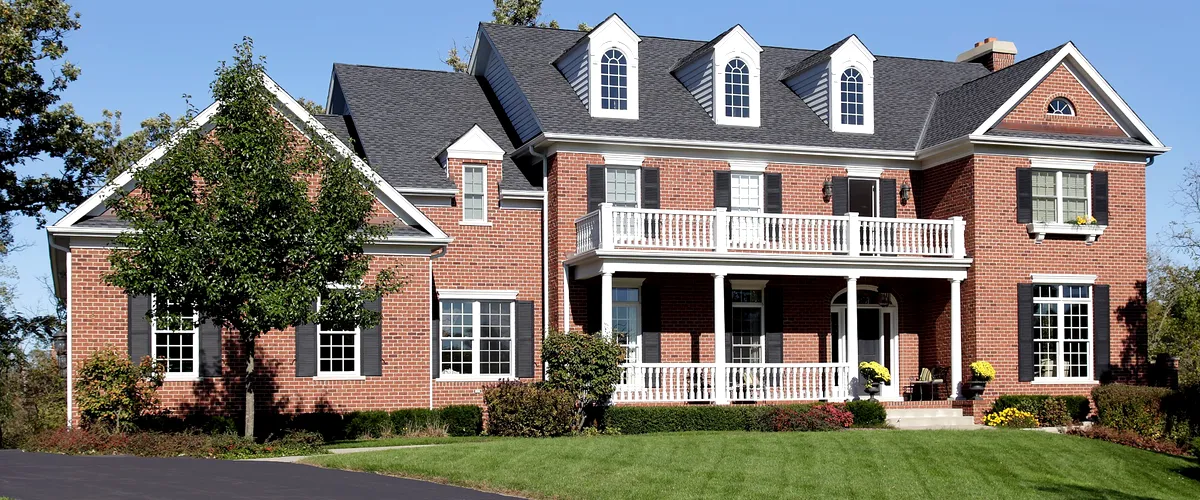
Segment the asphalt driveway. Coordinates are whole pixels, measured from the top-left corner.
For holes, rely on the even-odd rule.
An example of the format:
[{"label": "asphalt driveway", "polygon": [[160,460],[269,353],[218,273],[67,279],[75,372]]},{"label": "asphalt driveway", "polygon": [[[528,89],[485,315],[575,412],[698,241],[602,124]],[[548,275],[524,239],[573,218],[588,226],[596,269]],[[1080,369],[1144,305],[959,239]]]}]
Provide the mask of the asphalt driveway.
[{"label": "asphalt driveway", "polygon": [[148,458],[121,456],[71,456],[0,450],[0,496],[21,500],[54,499],[210,499],[225,500],[248,499],[351,499],[374,498],[431,499],[490,499],[511,498],[474,490],[421,481],[371,474],[325,469],[299,464],[178,458]]}]

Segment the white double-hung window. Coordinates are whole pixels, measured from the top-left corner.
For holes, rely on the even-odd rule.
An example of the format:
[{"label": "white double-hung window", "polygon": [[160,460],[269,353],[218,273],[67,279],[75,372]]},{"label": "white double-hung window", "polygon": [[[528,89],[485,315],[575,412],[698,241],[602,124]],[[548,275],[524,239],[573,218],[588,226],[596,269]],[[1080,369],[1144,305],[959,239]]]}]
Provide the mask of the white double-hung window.
[{"label": "white double-hung window", "polygon": [[463,222],[486,222],[486,165],[466,164],[463,167],[462,184],[463,188]]},{"label": "white double-hung window", "polygon": [[638,190],[638,168],[614,167],[605,167],[605,179],[606,201],[618,207],[638,207],[639,203]]},{"label": "white double-hung window", "polygon": [[612,331],[617,342],[624,350],[625,355],[624,363],[641,363],[640,341],[641,333],[641,292],[637,284],[629,283],[624,286],[612,288]]},{"label": "white double-hung window", "polygon": [[196,311],[189,306],[169,301],[159,305],[157,296],[152,296],[151,310],[155,312],[152,318],[152,346],[155,360],[164,366],[166,379],[183,379],[199,377],[199,350],[198,345],[199,319]]},{"label": "white double-hung window", "polygon": [[1073,223],[1077,221],[1088,223],[1091,217],[1090,208],[1090,173],[1085,171],[1043,170],[1035,169],[1032,173],[1032,196],[1033,222],[1042,223]]},{"label": "white double-hung window", "polygon": [[514,376],[514,301],[509,299],[499,300],[490,300],[463,298],[451,293],[443,293],[440,302],[440,339],[438,363],[441,378],[509,378]]},{"label": "white double-hung window", "polygon": [[763,176],[759,173],[744,173],[734,172],[730,174],[731,192],[731,205],[730,210],[736,212],[761,212],[763,207]]},{"label": "white double-hung window", "polygon": [[1092,339],[1092,286],[1085,284],[1035,284],[1033,291],[1033,314],[1034,368],[1035,380],[1089,380],[1093,377],[1091,371]]},{"label": "white double-hung window", "polygon": [[[361,328],[352,321],[338,323],[319,323],[317,328],[318,344],[318,365],[317,376],[334,378],[341,377],[358,377],[361,373],[361,344],[360,340]],[[329,299],[327,294],[323,294],[318,300],[318,311],[325,306]]]}]

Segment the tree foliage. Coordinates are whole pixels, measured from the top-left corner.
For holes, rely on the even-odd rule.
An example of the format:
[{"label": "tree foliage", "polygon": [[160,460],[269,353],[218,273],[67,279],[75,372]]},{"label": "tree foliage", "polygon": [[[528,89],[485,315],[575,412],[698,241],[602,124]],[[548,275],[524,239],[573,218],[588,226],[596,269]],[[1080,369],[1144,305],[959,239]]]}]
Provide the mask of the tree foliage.
[{"label": "tree foliage", "polygon": [[75,375],[75,397],[83,427],[112,432],[131,431],[134,427],[134,420],[157,407],[158,401],[157,390],[163,385],[164,367],[146,355],[137,365],[124,353],[110,348],[92,352],[81,365]]},{"label": "tree foliage", "polygon": [[48,429],[64,426],[65,418],[65,382],[55,356],[44,350],[37,350],[29,353],[21,353],[24,358],[20,364],[8,370],[0,371],[0,449],[17,446],[31,436]]},{"label": "tree foliage", "polygon": [[[253,354],[256,339],[265,332],[311,323],[374,325],[380,320],[379,313],[363,309],[361,305],[401,286],[394,270],[381,270],[370,285],[364,284],[371,258],[363,253],[366,243],[386,236],[389,226],[369,221],[373,200],[368,179],[346,158],[338,158],[330,145],[312,133],[310,142],[302,139],[273,105],[275,99],[263,83],[264,63],[255,57],[249,37],[238,45],[232,62],[219,67],[210,91],[222,107],[210,121],[211,131],[187,128],[170,142],[171,148],[156,164],[133,173],[136,191],[110,199],[113,210],[134,229],[117,237],[106,282],[135,295],[156,295],[156,315],[170,317],[165,303],[192,304],[201,317],[238,332],[244,351]],[[243,384],[247,399],[246,433],[253,436],[253,381],[255,356],[248,357]],[[319,313],[312,307],[319,297],[322,305]],[[361,285],[332,289],[329,284]]]},{"label": "tree foliage", "polygon": [[[1151,253],[1147,274],[1147,305],[1149,340],[1149,351],[1151,355],[1165,354],[1179,358],[1179,381],[1181,385],[1200,387],[1200,261],[1200,165],[1192,164],[1185,168],[1173,201],[1178,210],[1167,231],[1167,253],[1162,251]],[[1180,258],[1172,260],[1173,255]]]},{"label": "tree foliage", "polygon": [[564,390],[575,397],[577,414],[574,430],[582,428],[589,410],[607,404],[616,384],[620,382],[622,372],[620,366],[624,350],[612,340],[600,334],[550,332],[545,340],[542,352],[547,371],[547,387]]}]

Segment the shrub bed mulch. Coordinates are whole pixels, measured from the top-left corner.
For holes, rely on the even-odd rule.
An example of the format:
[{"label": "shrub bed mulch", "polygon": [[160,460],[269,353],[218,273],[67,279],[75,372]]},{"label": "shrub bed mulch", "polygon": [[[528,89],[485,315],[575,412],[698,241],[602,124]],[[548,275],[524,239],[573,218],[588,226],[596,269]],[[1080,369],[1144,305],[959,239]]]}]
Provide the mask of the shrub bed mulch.
[{"label": "shrub bed mulch", "polygon": [[150,457],[185,457],[223,459],[237,459],[324,454],[323,441],[320,435],[306,432],[294,433],[276,440],[259,443],[252,439],[229,434],[211,435],[189,432],[170,433],[145,431],[126,433],[97,432],[80,429],[57,429],[41,433],[29,439],[21,449],[25,451],[82,455],[128,455]]},{"label": "shrub bed mulch", "polygon": [[1155,439],[1141,435],[1134,431],[1126,430],[1121,430],[1095,425],[1088,427],[1076,427],[1068,429],[1065,434],[1107,441],[1114,443],[1141,449],[1178,456],[1186,456],[1190,454],[1188,448],[1167,440]]}]

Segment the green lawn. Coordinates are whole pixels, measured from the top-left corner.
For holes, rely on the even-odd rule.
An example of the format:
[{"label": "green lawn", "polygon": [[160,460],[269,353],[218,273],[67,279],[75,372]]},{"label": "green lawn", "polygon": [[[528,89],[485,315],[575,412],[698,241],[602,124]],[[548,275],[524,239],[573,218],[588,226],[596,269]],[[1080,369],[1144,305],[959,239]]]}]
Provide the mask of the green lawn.
[{"label": "green lawn", "polygon": [[343,448],[375,447],[438,444],[466,443],[486,441],[496,439],[485,436],[470,436],[466,437],[402,437],[375,439],[341,441],[336,443],[323,446],[328,449]]},{"label": "green lawn", "polygon": [[1028,431],[914,431],[864,430],[820,433],[773,433],[713,432],[543,439],[509,439],[425,448],[306,458],[306,462],[316,465],[421,478],[535,497],[582,498],[729,498],[733,497],[966,498],[1200,498],[1200,467],[1193,461],[1084,438]]}]

